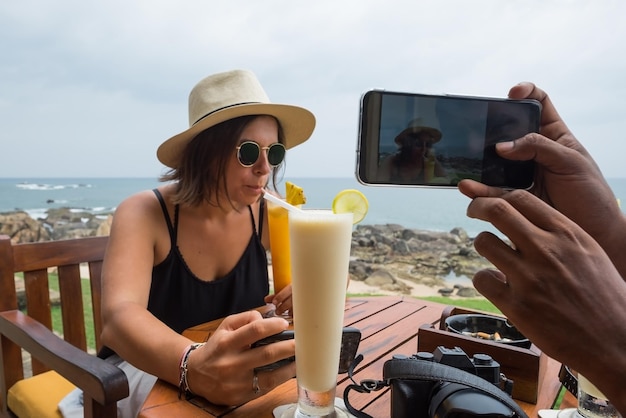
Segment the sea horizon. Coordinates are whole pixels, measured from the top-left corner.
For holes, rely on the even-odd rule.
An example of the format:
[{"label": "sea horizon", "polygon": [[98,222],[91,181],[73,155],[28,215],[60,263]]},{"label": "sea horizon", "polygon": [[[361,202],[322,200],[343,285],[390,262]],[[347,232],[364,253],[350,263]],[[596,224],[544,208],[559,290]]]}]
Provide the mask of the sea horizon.
[{"label": "sea horizon", "polygon": [[[472,237],[485,230],[501,235],[498,231],[486,222],[468,218],[465,213],[470,200],[464,196],[455,188],[423,188],[368,186],[361,184],[353,177],[284,177],[279,184],[279,190],[284,193],[284,181],[291,181],[303,188],[307,199],[306,208],[329,208],[335,195],[341,190],[352,188],[359,190],[369,199],[369,211],[361,225],[390,224],[397,224],[407,228],[448,232],[455,228],[462,228]],[[47,210],[54,208],[69,208],[76,211],[84,211],[97,215],[112,213],[122,200],[135,193],[153,188],[163,184],[155,177],[0,177],[0,213],[13,212],[19,210],[24,211],[34,218],[45,218]],[[607,179],[617,198],[622,200],[626,199],[626,178],[610,178]]]}]

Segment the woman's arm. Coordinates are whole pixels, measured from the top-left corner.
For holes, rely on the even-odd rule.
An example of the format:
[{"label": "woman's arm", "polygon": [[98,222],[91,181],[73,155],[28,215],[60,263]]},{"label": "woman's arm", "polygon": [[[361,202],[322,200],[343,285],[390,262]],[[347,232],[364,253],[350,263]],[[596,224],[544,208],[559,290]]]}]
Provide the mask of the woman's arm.
[{"label": "woman's arm", "polygon": [[[103,324],[102,341],[128,362],[145,371],[178,386],[180,377],[180,362],[184,352],[192,341],[175,332],[150,313],[147,309],[153,265],[163,260],[169,251],[170,239],[159,204],[152,192],[143,192],[128,199],[119,206],[115,214],[103,269],[103,285],[102,308]],[[253,369],[272,362],[294,355],[294,341],[287,341],[274,344],[270,347],[251,350],[249,345],[262,338],[283,331],[289,324],[282,318],[263,319],[257,311],[250,311],[228,317],[205,344],[189,354],[187,380],[192,391],[217,404],[236,404],[247,401],[260,395],[252,390]],[[272,372],[265,372],[259,375],[259,386],[266,392],[295,375],[295,365],[288,365]]]},{"label": "woman's arm", "polygon": [[[103,281],[102,310],[103,322],[102,341],[125,359],[137,367],[174,384],[178,384],[178,361],[185,347],[191,342],[187,339],[176,333],[151,314],[147,309],[153,266],[155,262],[155,252],[165,252],[163,241],[169,246],[168,231],[158,202],[152,191],[146,191],[130,197],[119,205],[114,216],[107,250],[103,267]],[[158,254],[159,262],[165,254]]]}]

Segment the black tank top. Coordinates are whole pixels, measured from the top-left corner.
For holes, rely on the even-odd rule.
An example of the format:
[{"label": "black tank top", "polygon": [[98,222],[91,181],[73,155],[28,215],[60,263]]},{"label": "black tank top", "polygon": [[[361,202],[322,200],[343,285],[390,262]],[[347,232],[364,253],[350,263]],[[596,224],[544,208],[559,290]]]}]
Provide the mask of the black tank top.
[{"label": "black tank top", "polygon": [[208,282],[199,279],[189,268],[183,258],[177,245],[177,234],[179,206],[175,207],[174,225],[172,225],[163,197],[158,190],[153,189],[160,202],[169,232],[171,243],[170,252],[164,260],[153,268],[151,285],[148,304],[148,310],[167,325],[179,333],[192,326],[264,305],[264,298],[269,292],[266,251],[261,242],[263,219],[263,201],[261,201],[259,216],[259,229],[257,234],[252,209],[248,205],[253,233],[247,246],[234,268],[225,276]]}]

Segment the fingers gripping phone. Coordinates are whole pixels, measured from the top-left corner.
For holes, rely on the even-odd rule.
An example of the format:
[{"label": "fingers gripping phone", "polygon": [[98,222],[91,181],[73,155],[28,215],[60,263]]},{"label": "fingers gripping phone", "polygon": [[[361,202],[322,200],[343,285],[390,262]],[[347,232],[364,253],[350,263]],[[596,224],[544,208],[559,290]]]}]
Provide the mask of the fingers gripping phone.
[{"label": "fingers gripping phone", "polygon": [[532,186],[534,177],[534,161],[509,161],[496,154],[495,143],[516,139],[530,132],[539,132],[541,104],[534,100],[516,100],[467,96],[433,95],[372,90],[365,93],[361,99],[356,178],[365,185],[400,185],[411,186],[456,187],[459,181],[466,178],[474,179],[488,185],[511,189],[527,189]]},{"label": "fingers gripping phone", "polygon": [[[343,327],[339,366],[338,373],[346,373],[356,356],[361,337],[361,333],[357,328],[351,327]],[[294,338],[294,331],[290,329],[274,335],[264,338],[252,344],[252,348],[258,347],[270,344],[275,342],[282,341]],[[295,360],[295,355],[264,366],[256,368],[257,371],[270,370],[274,370]]]}]

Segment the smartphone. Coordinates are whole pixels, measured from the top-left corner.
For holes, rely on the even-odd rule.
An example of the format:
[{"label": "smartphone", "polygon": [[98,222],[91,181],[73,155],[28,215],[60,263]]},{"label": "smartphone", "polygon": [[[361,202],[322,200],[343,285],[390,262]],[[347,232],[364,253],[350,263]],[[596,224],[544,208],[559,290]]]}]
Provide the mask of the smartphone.
[{"label": "smartphone", "polygon": [[532,99],[516,100],[497,98],[393,92],[382,90],[370,90],[361,96],[357,151],[356,174],[358,181],[366,185],[394,185],[440,187],[455,187],[461,179],[470,178],[488,185],[511,189],[527,189],[532,186],[534,177],[534,162],[508,160],[498,156],[495,150],[495,143],[516,139],[528,133],[540,131],[541,103]]},{"label": "smartphone", "polygon": [[[357,354],[358,347],[361,339],[361,333],[357,328],[351,327],[343,327],[341,347],[339,366],[338,373],[347,373],[348,370]],[[280,333],[264,338],[252,344],[253,348],[269,344],[294,338],[294,331],[290,329]],[[257,371],[270,370],[274,370],[295,360],[295,355],[264,366],[256,368]]]}]

